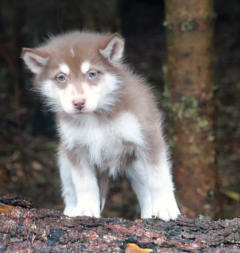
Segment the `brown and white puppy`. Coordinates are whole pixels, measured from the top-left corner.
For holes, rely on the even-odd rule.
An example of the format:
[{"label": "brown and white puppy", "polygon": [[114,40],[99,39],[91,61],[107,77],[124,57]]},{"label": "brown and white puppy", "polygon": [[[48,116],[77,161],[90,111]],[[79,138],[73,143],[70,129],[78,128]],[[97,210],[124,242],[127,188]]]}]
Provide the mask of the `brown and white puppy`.
[{"label": "brown and white puppy", "polygon": [[143,80],[131,72],[126,65],[122,63],[124,48],[124,39],[117,34],[113,35],[74,31],[50,38],[47,42],[34,49],[23,48],[22,57],[26,65],[35,75],[35,87],[44,97],[48,105],[57,115],[57,122],[60,141],[58,159],[62,184],[62,194],[65,204],[64,214],[71,216],[79,216],[83,215],[99,217],[104,207],[109,177],[114,177],[120,172],[125,172],[130,181],[139,201],[142,218],[158,217],[164,220],[175,219],[180,213],[174,195],[174,187],[171,174],[167,146],[164,140],[161,125],[161,116],[154,98],[149,88],[145,84]]}]

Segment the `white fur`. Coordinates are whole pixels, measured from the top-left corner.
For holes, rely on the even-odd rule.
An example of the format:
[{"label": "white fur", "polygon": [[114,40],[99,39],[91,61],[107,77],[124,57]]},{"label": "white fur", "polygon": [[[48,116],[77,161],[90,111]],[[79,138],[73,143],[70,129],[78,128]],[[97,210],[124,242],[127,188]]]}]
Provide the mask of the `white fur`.
[{"label": "white fur", "polygon": [[[99,217],[100,213],[100,208],[99,191],[94,170],[95,164],[103,172],[108,169],[109,175],[115,177],[120,169],[121,163],[121,159],[124,154],[130,154],[137,150],[141,150],[146,145],[142,133],[141,125],[135,115],[129,112],[124,112],[113,120],[105,122],[101,121],[95,116],[89,113],[76,116],[74,125],[71,121],[59,121],[59,131],[61,139],[68,150],[73,150],[77,147],[77,154],[79,167],[74,167],[65,155],[59,155],[59,163],[60,171],[63,187],[63,196],[66,205],[64,213],[70,216],[87,215]],[[174,190],[170,170],[170,165],[168,161],[167,151],[163,150],[159,157],[160,159],[157,165],[150,164],[146,158],[144,152],[137,152],[138,158],[126,171],[139,200],[142,218],[150,218],[154,216],[161,218],[165,220],[174,219],[180,214],[174,195]],[[51,97],[51,101],[55,101],[55,108],[58,102],[67,113],[73,113],[71,100],[77,96],[84,94],[88,101],[88,111],[98,106],[105,108],[115,102],[112,95],[119,85],[115,76],[107,74],[102,81],[103,83],[98,87],[94,87],[95,94],[87,84],[83,84],[81,93],[73,84],[69,84],[65,89],[58,89],[51,80],[42,83],[41,92],[46,96]],[[85,182],[89,182],[90,189],[84,188]],[[126,148],[123,143],[131,143],[130,147]],[[85,171],[84,178],[81,174],[83,169]],[[106,104],[99,102],[103,100],[103,97]],[[81,164],[82,158],[86,163]],[[110,100],[106,103],[108,96]]]},{"label": "white fur", "polygon": [[[83,164],[83,169],[88,168],[84,180],[77,169],[70,167],[71,171],[75,171],[73,176],[74,188],[77,195],[82,196],[81,194],[87,195],[90,200],[95,198],[89,196],[78,184],[84,185],[86,180],[92,188],[96,195],[99,196],[99,191],[95,183],[96,177],[94,174],[94,167],[96,164],[102,172],[108,168],[110,176],[115,176],[120,168],[121,156],[125,151],[130,153],[134,150],[128,149],[123,145],[125,141],[139,148],[135,149],[137,157],[136,161],[132,163],[126,171],[127,175],[131,182],[140,204],[142,218],[150,218],[154,216],[164,220],[175,219],[180,213],[174,195],[174,190],[170,170],[170,165],[168,161],[167,151],[163,151],[160,155],[160,162],[156,165],[152,165],[141,151],[144,145],[144,141],[141,130],[140,124],[135,116],[131,112],[126,112],[121,114],[115,119],[110,122],[104,123],[100,122],[94,115],[84,115],[78,125],[74,125],[67,121],[61,121],[59,125],[59,130],[63,144],[70,150],[78,146],[78,151],[74,154],[79,156],[79,165],[82,170],[81,161],[89,161]],[[92,216],[93,214],[92,203],[90,206],[85,204],[85,197],[80,197],[77,202],[82,204],[78,206],[88,206],[84,212]],[[74,213],[68,215],[79,215],[83,212],[80,207],[72,209]],[[96,212],[99,213],[99,199],[98,197]],[[65,203],[71,202],[70,200],[66,200]],[[66,210],[71,208],[67,205]],[[69,170],[69,166],[65,169]]]},{"label": "white fur", "polygon": [[28,67],[33,73],[38,74],[42,72],[43,68],[47,63],[48,61],[48,57],[43,57],[37,54],[35,54],[31,52],[25,52],[23,56],[23,59]]},{"label": "white fur", "polygon": [[[120,166],[121,155],[125,152],[132,152],[132,149],[124,150],[123,142],[128,142],[138,146],[144,145],[144,142],[139,122],[135,116],[129,112],[125,112],[111,122],[105,123],[100,122],[96,117],[88,115],[82,117],[82,121],[77,125],[75,126],[66,121],[60,122],[59,131],[65,145],[70,149],[72,149],[77,146],[81,146],[89,151],[86,155],[91,164],[96,164],[103,170],[109,168],[109,173],[113,176],[115,176]],[[108,164],[104,163],[108,160]],[[84,152],[80,155],[84,155]],[[126,123],[127,121],[127,125],[125,128]]]},{"label": "white fur", "polygon": [[74,113],[74,109],[73,104],[72,102],[77,99],[81,98],[84,96],[80,93],[79,93],[75,85],[71,83],[70,83],[63,89],[57,89],[58,97],[59,95],[60,102],[64,111],[70,114]]},{"label": "white fur", "polygon": [[55,84],[52,80],[46,80],[40,83],[37,83],[35,90],[40,93],[43,97],[50,110],[51,110],[54,112],[58,112],[63,110],[59,98],[58,91],[59,91]]},{"label": "white fur", "polygon": [[62,185],[62,196],[64,199],[65,203],[65,207],[64,214],[67,215],[71,214],[72,210],[76,207],[77,199],[76,193],[72,178],[72,165],[68,159],[67,158],[65,153],[60,150],[58,154],[58,163]]},{"label": "white fur", "polygon": [[73,58],[75,56],[75,52],[73,48],[72,49],[71,47],[70,52]]},{"label": "white fur", "polygon": [[60,65],[59,63],[59,68],[61,72],[67,75],[71,74],[70,73],[70,69],[69,66],[65,63],[61,63]]},{"label": "white fur", "polygon": [[[104,110],[110,110],[114,104],[116,100],[115,94],[119,87],[120,83],[117,77],[111,74],[106,73],[100,81],[98,85],[90,85],[85,82],[79,83],[81,84],[69,82],[66,87],[62,88],[57,87],[55,83],[51,80],[46,80],[38,84],[37,88],[43,96],[48,98],[47,102],[55,112],[64,111],[70,114],[75,114],[75,109],[73,105],[73,100],[86,100],[86,104],[82,111],[84,113],[92,112],[97,109]],[[68,66],[61,64],[62,71],[68,72]]]},{"label": "white fur", "polygon": [[160,218],[166,221],[172,219],[176,219],[180,212],[177,205],[174,195],[174,188],[171,176],[170,169],[170,165],[168,161],[167,153],[164,151],[160,157],[160,161],[157,165],[153,165],[145,159],[143,154],[140,155],[139,159],[134,162],[131,167],[127,170],[127,174],[132,184],[133,188],[136,193],[141,209],[141,218],[148,218],[155,217]]},{"label": "white fur", "polygon": [[84,75],[85,74],[89,71],[90,67],[90,62],[88,61],[84,61],[81,65],[81,71]]},{"label": "white fur", "polygon": [[77,167],[73,167],[72,171],[72,175],[75,188],[77,197],[77,203],[75,208],[71,210],[70,216],[80,216],[84,215],[87,216],[91,216],[99,218],[100,216],[100,202],[99,189],[97,179],[95,175],[95,171],[87,165],[88,164],[84,165],[80,164],[81,168]]},{"label": "white fur", "polygon": [[114,120],[111,126],[112,127],[112,131],[116,131],[118,137],[119,137],[125,141],[126,142],[132,143],[135,145],[139,146],[143,146],[144,144],[144,142],[141,130],[140,124],[137,118],[133,114],[129,112],[124,112],[126,113],[123,113],[118,117]]},{"label": "white fur", "polygon": [[49,80],[46,80],[46,81],[39,83],[38,82],[37,90],[41,92],[41,94],[45,97],[47,97],[51,99],[57,99],[57,90],[55,85],[53,81]]},{"label": "white fur", "polygon": [[64,199],[65,203],[65,207],[64,214],[72,217],[77,216],[82,216],[84,215],[89,216],[100,217],[100,203],[99,190],[94,170],[88,166],[88,164],[82,160],[78,167],[76,167],[72,164],[64,153],[64,152],[59,153],[59,158],[60,174],[62,181],[62,195]]},{"label": "white fur", "polygon": [[84,96],[85,100],[86,98],[86,103],[85,107],[83,111],[85,112],[89,112],[93,111],[97,109],[107,110],[111,109],[112,105],[114,105],[116,98],[114,94],[117,90],[119,86],[119,82],[116,76],[112,75],[113,74],[106,73],[102,78],[99,83],[95,86],[91,86],[86,83],[82,84]]},{"label": "white fur", "polygon": [[[90,69],[91,65],[87,58],[79,67],[79,72],[72,76],[70,67],[66,64],[64,58],[60,61],[57,69],[50,69],[44,73],[42,73],[48,62],[48,57],[42,57],[47,52],[36,51],[29,49],[23,52],[23,59],[31,71],[37,75],[36,80],[45,79],[36,85],[36,89],[45,97],[52,110],[59,113],[58,129],[61,143],[59,148],[58,159],[62,184],[62,194],[65,204],[64,214],[71,216],[85,215],[99,217],[105,201],[105,196],[100,196],[96,169],[100,173],[115,177],[118,173],[121,167],[124,167],[139,201],[142,218],[150,218],[154,216],[165,220],[174,219],[180,214],[174,195],[174,189],[167,152],[167,144],[163,143],[161,149],[152,151],[153,153],[159,152],[159,161],[152,164],[149,156],[147,132],[151,127],[142,129],[142,122],[131,107],[108,119],[106,111],[111,111],[119,98],[122,84],[119,77],[115,74],[104,72],[99,76],[98,83],[94,83],[78,73],[86,74]],[[109,37],[109,42],[104,49],[98,50],[112,65],[118,67],[122,59],[124,48],[124,40],[117,36]],[[59,70],[65,74],[70,75],[66,82],[60,83],[53,79]],[[84,106],[80,109],[74,108],[74,100],[84,101]],[[71,44],[68,50],[71,57],[78,57]],[[123,164],[127,155],[136,158],[131,163]],[[132,85],[130,78],[126,85]],[[104,117],[99,120],[100,115]],[[54,57],[53,53],[49,57]],[[108,180],[103,180],[103,184]],[[67,113],[69,118],[65,117]]]},{"label": "white fur", "polygon": [[124,41],[117,36],[116,36],[111,39],[111,40],[103,50],[100,49],[99,52],[106,58],[111,62],[114,63],[118,63],[121,59],[123,55],[124,47]]},{"label": "white fur", "polygon": [[109,73],[106,73],[101,81],[100,80],[99,86],[103,87],[102,88],[100,94],[101,99],[99,99],[98,104],[98,109],[101,109],[107,111],[111,110],[112,106],[115,104],[117,97],[116,98],[117,92],[121,84],[121,82],[117,76]]},{"label": "white fur", "polygon": [[168,155],[166,150],[163,150],[159,158],[159,162],[157,167],[153,167],[151,171],[151,176],[149,177],[149,181],[152,200],[152,206],[153,216],[158,217],[164,220],[176,219],[180,212],[177,205],[174,194],[174,187],[170,170],[170,163],[168,159]]},{"label": "white fur", "polygon": [[[74,167],[68,160],[65,154],[59,152],[59,162],[61,178],[63,183],[63,197],[65,201],[66,208],[65,206],[64,214],[71,216],[76,216],[85,215],[99,217],[100,215],[100,199],[94,165],[97,165],[102,172],[108,169],[111,176],[115,176],[120,168],[121,155],[125,152],[123,142],[125,141],[137,145],[142,145],[144,144],[139,122],[133,114],[127,112],[122,114],[113,121],[106,123],[100,123],[96,117],[88,115],[84,115],[78,125],[74,125],[67,121],[60,121],[59,128],[59,133],[64,144],[70,150],[77,146],[79,151],[74,155],[79,155],[78,164],[79,162],[79,167]],[[76,198],[76,202],[73,207],[73,198]],[[124,127],[127,121],[129,127]],[[72,176],[72,181],[69,177],[70,172]],[[88,152],[84,152],[87,148]],[[105,161],[108,161],[106,165]]]},{"label": "white fur", "polygon": [[149,170],[149,164],[145,163],[143,157],[142,158],[138,157],[141,159],[136,160],[127,170],[126,172],[127,176],[131,182],[133,189],[136,193],[139,203],[141,211],[141,218],[151,218],[152,216],[152,203],[150,187],[149,182],[149,173],[148,168]]}]

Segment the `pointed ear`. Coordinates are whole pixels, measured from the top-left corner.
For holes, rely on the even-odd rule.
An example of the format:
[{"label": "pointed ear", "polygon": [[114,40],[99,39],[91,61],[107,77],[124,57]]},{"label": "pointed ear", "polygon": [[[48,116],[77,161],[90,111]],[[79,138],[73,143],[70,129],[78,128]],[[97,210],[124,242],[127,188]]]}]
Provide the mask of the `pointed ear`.
[{"label": "pointed ear", "polygon": [[121,60],[123,55],[124,49],[124,43],[125,45],[124,39],[118,34],[116,33],[112,35],[108,41],[104,49],[100,49],[99,52],[107,59],[111,62],[114,63],[119,63]]},{"label": "pointed ear", "polygon": [[24,48],[22,50],[21,57],[24,61],[27,66],[34,74],[38,74],[41,73],[44,68],[47,64],[49,59],[49,55],[46,53],[36,49]]}]

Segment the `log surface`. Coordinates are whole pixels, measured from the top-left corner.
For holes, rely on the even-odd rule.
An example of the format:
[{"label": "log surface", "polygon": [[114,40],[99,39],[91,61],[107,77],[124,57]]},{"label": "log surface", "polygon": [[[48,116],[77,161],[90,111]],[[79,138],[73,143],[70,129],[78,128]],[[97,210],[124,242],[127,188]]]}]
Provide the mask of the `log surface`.
[{"label": "log surface", "polygon": [[[227,220],[212,221],[204,219],[189,219],[185,217],[181,217],[174,221],[165,222],[155,219],[129,221],[121,218],[100,218],[100,219],[85,217],[70,218],[63,215],[57,210],[40,209],[32,207],[31,203],[27,201],[19,199],[13,199],[0,197],[0,252],[38,252],[42,253],[51,252],[60,252],[64,253],[73,252],[129,252],[205,252],[240,252],[240,219],[238,218]],[[131,246],[136,244],[136,248]]]}]

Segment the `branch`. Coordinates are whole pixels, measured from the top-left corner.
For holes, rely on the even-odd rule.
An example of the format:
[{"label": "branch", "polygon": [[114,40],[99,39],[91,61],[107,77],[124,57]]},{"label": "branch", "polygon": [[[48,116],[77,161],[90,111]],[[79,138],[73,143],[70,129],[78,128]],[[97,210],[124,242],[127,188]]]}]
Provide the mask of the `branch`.
[{"label": "branch", "polygon": [[20,199],[13,199],[0,197],[0,252],[88,252],[128,252],[126,253],[156,252],[239,252],[240,240],[240,219],[212,221],[204,219],[189,219],[185,217],[181,217],[176,221],[165,222],[153,219],[131,221],[118,218],[100,218],[100,219],[85,217],[70,218],[63,215],[58,210],[39,209],[35,208],[27,201]]}]

